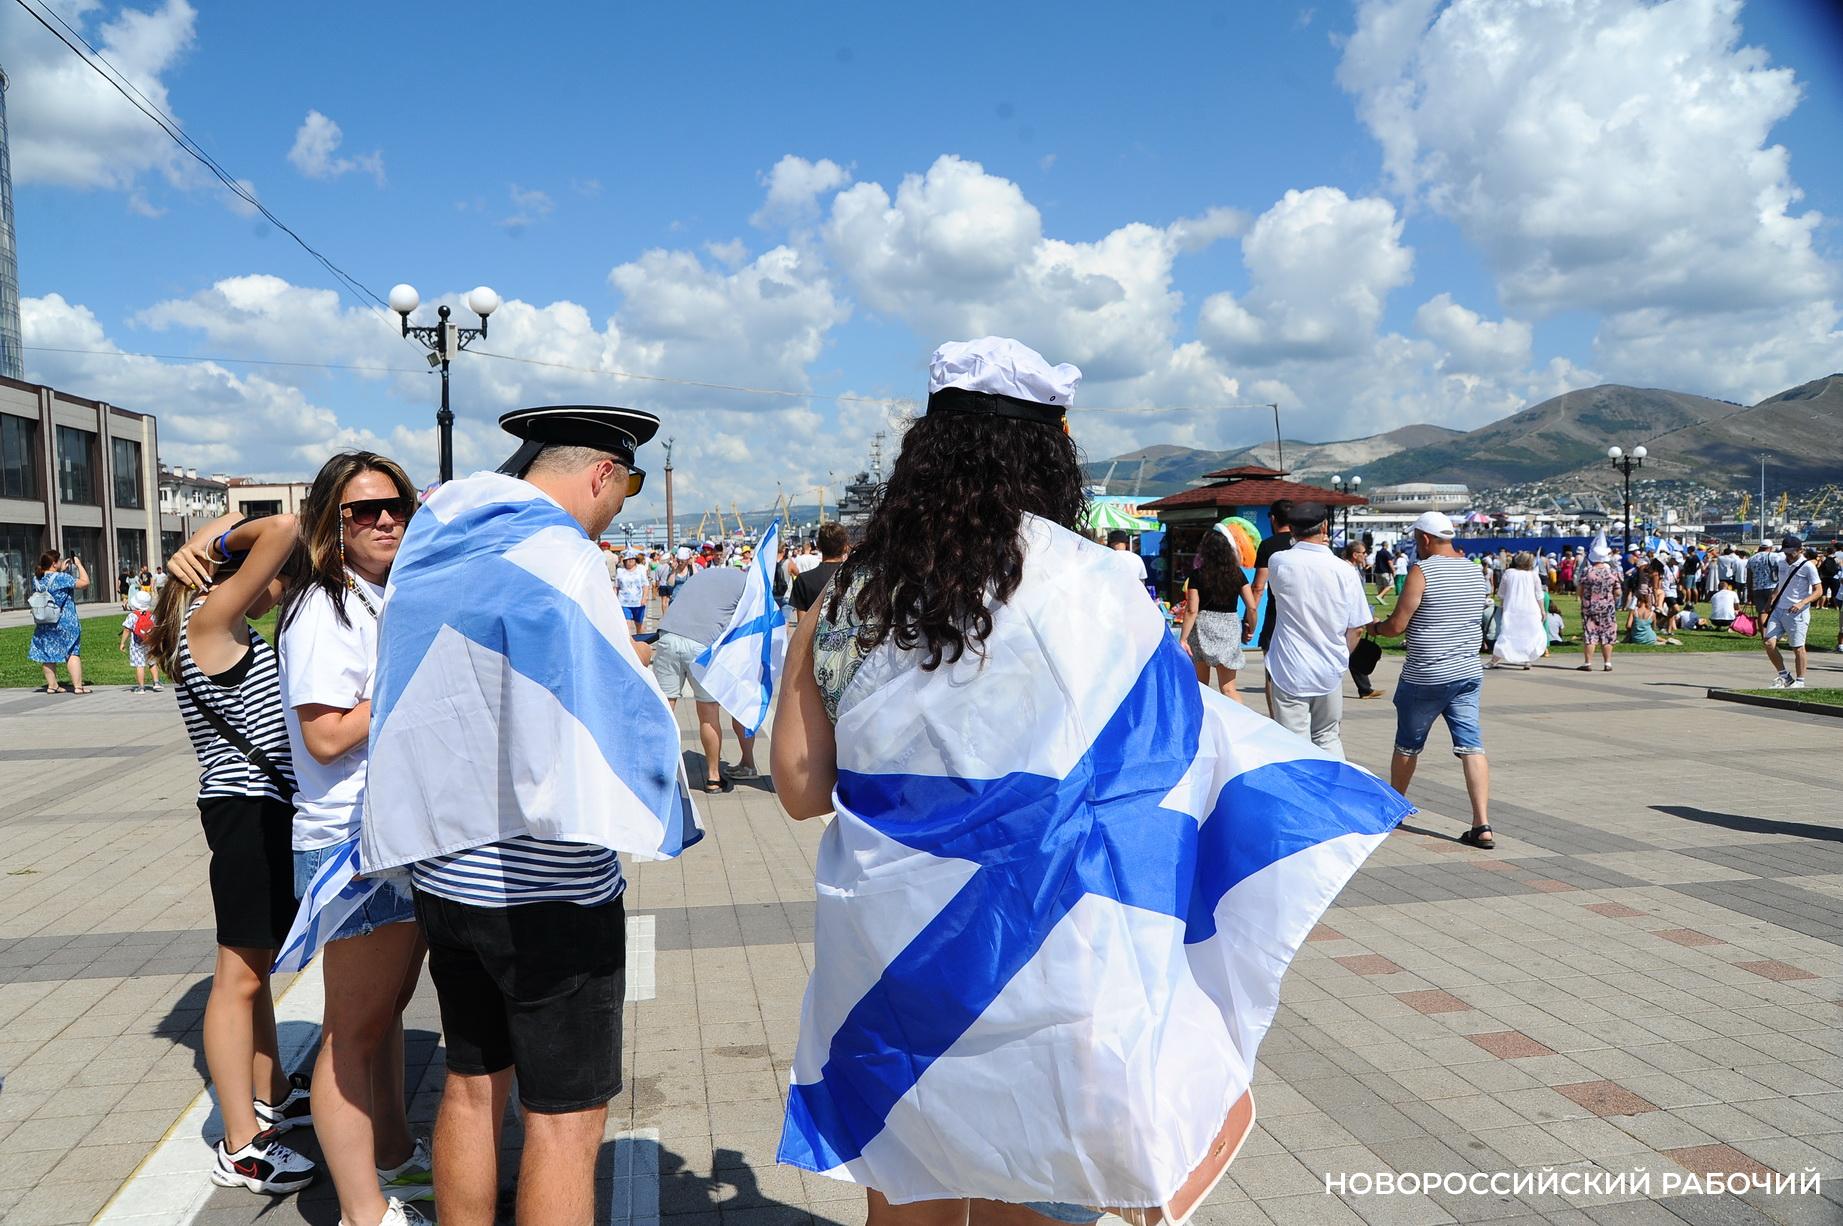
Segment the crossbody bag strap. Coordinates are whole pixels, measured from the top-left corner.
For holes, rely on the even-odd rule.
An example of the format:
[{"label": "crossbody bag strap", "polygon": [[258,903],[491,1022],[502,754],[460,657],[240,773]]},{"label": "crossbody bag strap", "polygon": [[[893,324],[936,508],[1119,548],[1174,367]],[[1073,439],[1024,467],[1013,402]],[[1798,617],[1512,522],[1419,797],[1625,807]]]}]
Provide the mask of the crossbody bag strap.
[{"label": "crossbody bag strap", "polygon": [[1790,569],[1775,594],[1772,601],[1768,606],[1767,619],[1777,614],[1779,604],[1786,590],[1792,580],[1807,562],[1801,561],[1798,565]]},{"label": "crossbody bag strap", "polygon": [[249,762],[259,768],[277,787],[285,798],[291,798],[296,787],[270,758],[224,718],[222,714],[203,701],[183,677],[174,677],[177,686],[190,697],[196,710],[221,738],[242,753]]}]

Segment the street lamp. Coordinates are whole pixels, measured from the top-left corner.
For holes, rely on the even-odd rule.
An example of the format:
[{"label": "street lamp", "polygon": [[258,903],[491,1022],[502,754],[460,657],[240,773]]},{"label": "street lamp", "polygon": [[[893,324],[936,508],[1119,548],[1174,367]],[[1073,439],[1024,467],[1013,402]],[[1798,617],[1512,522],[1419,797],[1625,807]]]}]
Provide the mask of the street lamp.
[{"label": "street lamp", "polygon": [[1642,445],[1635,447],[1628,457],[1621,448],[1615,445],[1608,448],[1607,455],[1615,471],[1622,472],[1624,483],[1624,528],[1623,547],[1629,552],[1632,546],[1631,537],[1631,475],[1634,469],[1641,467],[1648,450]]},{"label": "street lamp", "polygon": [[[1362,481],[1361,477],[1353,475],[1348,482],[1340,475],[1335,475],[1330,479],[1334,490],[1341,493],[1347,484],[1349,493],[1354,496],[1358,494]],[[1351,504],[1345,504],[1343,508],[1343,525],[1346,545],[1350,544],[1350,524]]]},{"label": "street lamp", "polygon": [[439,324],[432,326],[412,326],[408,319],[421,303],[418,291],[408,284],[399,283],[389,291],[389,307],[400,316],[403,337],[417,339],[428,348],[430,366],[439,367],[441,375],[441,404],[437,415],[439,450],[439,480],[445,483],[453,478],[452,431],[454,417],[449,400],[449,367],[452,356],[466,348],[473,340],[487,336],[489,316],[501,305],[498,294],[487,286],[477,286],[466,297],[467,304],[480,318],[479,328],[466,328],[450,323],[450,308],[445,304],[438,308]]}]

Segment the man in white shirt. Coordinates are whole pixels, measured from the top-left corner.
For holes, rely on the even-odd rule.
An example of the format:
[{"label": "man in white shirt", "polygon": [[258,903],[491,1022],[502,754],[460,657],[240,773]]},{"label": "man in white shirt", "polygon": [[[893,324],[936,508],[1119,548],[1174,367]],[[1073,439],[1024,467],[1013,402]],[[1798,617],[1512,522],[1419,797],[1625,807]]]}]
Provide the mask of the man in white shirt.
[{"label": "man in white shirt", "polygon": [[1138,577],[1141,583],[1147,582],[1147,571],[1143,558],[1131,549],[1131,535],[1122,529],[1109,532],[1108,541],[1109,547],[1114,551],[1124,553],[1131,558],[1136,565]]},{"label": "man in white shirt", "polygon": [[1342,679],[1352,651],[1372,617],[1358,573],[1328,549],[1328,509],[1321,503],[1299,502],[1292,507],[1293,547],[1271,557],[1269,583],[1275,595],[1276,629],[1265,659],[1272,713],[1277,722],[1340,759],[1344,758],[1339,731],[1342,709]]},{"label": "man in white shirt", "polygon": [[[1763,634],[1765,651],[1777,674],[1772,688],[1806,689],[1807,648],[1806,639],[1811,618],[1810,608],[1821,599],[1823,591],[1816,564],[1804,555],[1802,539],[1789,534],[1782,541],[1783,576],[1777,590],[1768,596]],[[1779,645],[1782,637],[1793,650],[1795,674],[1785,668]]]}]

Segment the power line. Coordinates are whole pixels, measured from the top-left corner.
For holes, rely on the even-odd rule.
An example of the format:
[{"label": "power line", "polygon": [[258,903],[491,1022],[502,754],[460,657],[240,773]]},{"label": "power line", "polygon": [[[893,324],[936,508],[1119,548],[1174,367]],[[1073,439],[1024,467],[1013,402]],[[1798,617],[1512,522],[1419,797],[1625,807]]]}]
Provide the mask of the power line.
[{"label": "power line", "polygon": [[31,345],[23,345],[22,350],[33,352],[126,358],[146,358],[168,361],[317,369],[369,373],[429,373],[426,366],[405,368],[363,365],[347,363],[324,363],[203,355],[186,355],[114,350],[99,350]]},{"label": "power line", "polygon": [[[26,0],[15,0],[26,12],[167,135],[182,150],[201,164],[232,193],[244,201],[290,238],[351,291],[385,309],[389,305],[374,292],[334,263],[284,222],[182,130],[177,121],[145,97],[132,82],[77,30],[72,27],[54,10],[48,10],[52,21]],[[379,316],[389,326],[388,317]]]}]

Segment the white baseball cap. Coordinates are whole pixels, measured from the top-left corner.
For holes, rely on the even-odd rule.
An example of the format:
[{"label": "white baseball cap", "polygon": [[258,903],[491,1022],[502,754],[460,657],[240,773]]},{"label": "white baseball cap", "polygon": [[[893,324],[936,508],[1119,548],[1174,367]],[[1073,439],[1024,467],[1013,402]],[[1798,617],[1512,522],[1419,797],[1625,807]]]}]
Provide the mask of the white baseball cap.
[{"label": "white baseball cap", "polygon": [[1412,531],[1422,533],[1440,539],[1451,540],[1456,534],[1456,529],[1450,517],[1444,513],[1437,511],[1428,511],[1421,514],[1412,525]]}]

